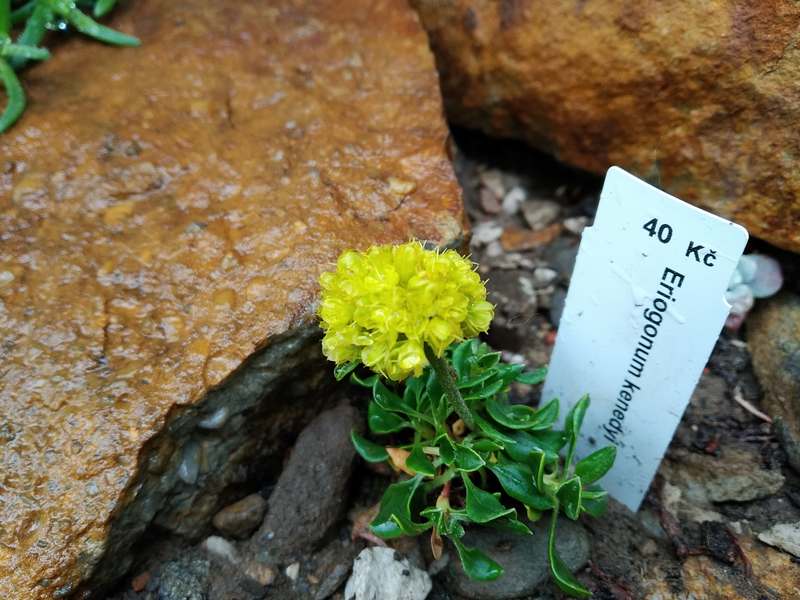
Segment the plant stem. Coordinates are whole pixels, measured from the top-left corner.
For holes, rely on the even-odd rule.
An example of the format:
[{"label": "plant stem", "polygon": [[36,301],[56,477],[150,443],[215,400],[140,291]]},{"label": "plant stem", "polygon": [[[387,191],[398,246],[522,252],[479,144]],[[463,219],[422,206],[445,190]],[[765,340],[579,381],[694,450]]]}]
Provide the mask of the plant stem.
[{"label": "plant stem", "polygon": [[426,357],[431,365],[453,410],[459,415],[469,429],[475,429],[475,423],[470,410],[457,387],[455,374],[450,364],[442,357],[437,357],[434,351],[426,344],[424,349]]}]

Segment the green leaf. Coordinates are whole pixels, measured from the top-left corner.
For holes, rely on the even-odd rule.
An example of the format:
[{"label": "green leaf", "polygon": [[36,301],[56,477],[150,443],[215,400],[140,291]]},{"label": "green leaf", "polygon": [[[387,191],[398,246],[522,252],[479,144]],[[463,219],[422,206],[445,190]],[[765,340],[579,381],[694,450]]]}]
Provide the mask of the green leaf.
[{"label": "green leaf", "polygon": [[405,387],[403,397],[403,404],[414,407],[421,412],[426,410],[426,406],[423,406],[424,384],[422,378],[410,377],[405,382]]},{"label": "green leaf", "polygon": [[559,400],[555,398],[536,409],[536,415],[535,424],[528,429],[533,431],[544,430],[550,429],[558,418],[559,410]]},{"label": "green leaf", "polygon": [[468,475],[462,473],[462,479],[464,483],[466,491],[466,514],[473,522],[480,523],[486,523],[495,519],[515,513],[515,509],[503,506],[499,499],[499,494],[492,494],[477,487],[472,483]]},{"label": "green leaf", "polygon": [[485,465],[485,462],[481,456],[472,449],[460,444],[454,444],[455,456],[455,466],[462,471],[470,472],[478,470]]},{"label": "green leaf", "polygon": [[468,389],[478,385],[493,377],[496,373],[492,370],[488,370],[473,377],[463,378],[459,378],[456,386],[460,389]]},{"label": "green leaf", "polygon": [[510,460],[504,453],[497,453],[497,462],[486,464],[495,476],[506,493],[511,497],[539,511],[547,510],[554,506],[552,500],[540,493],[535,486],[532,471],[528,465]]},{"label": "green leaf", "polygon": [[605,514],[608,507],[608,493],[601,490],[583,490],[581,501],[581,510],[593,517],[598,518]]},{"label": "green leaf", "polygon": [[577,438],[586,412],[590,403],[588,394],[582,397],[570,410],[567,415],[565,422],[565,431],[568,436],[573,436]]},{"label": "green leaf", "polygon": [[457,551],[465,572],[471,579],[479,581],[491,581],[496,579],[504,572],[501,566],[478,549],[465,546],[457,537],[449,536]]},{"label": "green leaf", "polygon": [[27,20],[33,13],[36,4],[36,0],[31,0],[15,10],[11,13],[11,25],[17,25]]},{"label": "green leaf", "polygon": [[482,387],[476,390],[473,390],[468,393],[463,395],[464,401],[469,401],[490,398],[494,396],[506,386],[502,380],[495,380],[487,383]]},{"label": "green leaf", "polygon": [[501,401],[496,398],[489,398],[486,402],[486,409],[495,421],[511,429],[540,430],[549,429],[558,417],[558,400],[553,400],[537,410],[525,405],[514,405]]},{"label": "green leaf", "polygon": [[369,388],[373,388],[375,382],[379,377],[376,373],[364,379],[360,378],[357,373],[353,372],[352,373],[350,378],[352,383],[356,384],[362,387]]},{"label": "green leaf", "polygon": [[589,598],[592,594],[575,577],[564,562],[557,553],[555,542],[556,525],[558,517],[558,511],[554,510],[552,514],[548,540],[548,556],[551,572],[556,583],[562,591],[571,596],[579,598]]},{"label": "green leaf", "polygon": [[485,404],[488,414],[498,423],[512,429],[526,429],[535,416],[535,412],[533,408],[525,405],[512,405],[506,402],[501,402],[497,398],[493,397],[487,399]]},{"label": "green leaf", "polygon": [[516,443],[514,438],[509,434],[503,433],[493,426],[490,422],[479,415],[474,413],[473,415],[476,425],[481,432],[488,437],[508,445],[513,445]]},{"label": "green leaf", "polygon": [[440,457],[446,465],[450,466],[454,464],[455,460],[455,448],[452,442],[447,435],[443,435],[439,440],[437,446],[440,452]]},{"label": "green leaf", "polygon": [[516,518],[516,514],[499,518],[489,522],[486,526],[499,530],[522,535],[533,535],[533,532],[523,523]]},{"label": "green leaf", "polygon": [[50,52],[46,49],[41,47],[10,43],[0,44],[0,56],[7,58],[13,58],[25,60],[46,60],[50,58]]},{"label": "green leaf", "polygon": [[368,404],[368,422],[369,428],[373,433],[380,434],[392,433],[411,426],[410,423],[396,414],[387,411],[382,408],[373,400]]},{"label": "green leaf", "polygon": [[544,452],[537,450],[533,450],[529,456],[534,483],[537,489],[540,493],[544,494],[545,492],[544,473],[546,460],[546,456]]},{"label": "green leaf", "polygon": [[8,98],[6,108],[0,116],[0,133],[6,131],[10,126],[16,122],[24,110],[26,103],[24,91],[14,71],[4,59],[0,57],[0,80],[3,84]]},{"label": "green leaf", "polygon": [[355,362],[347,362],[349,363],[337,364],[334,369],[334,376],[336,381],[340,381],[352,372],[357,367],[359,363]]},{"label": "green leaf", "polygon": [[517,430],[507,434],[514,443],[506,446],[505,450],[508,455],[516,461],[526,463],[529,461],[531,453],[535,451],[539,451],[544,452],[548,464],[558,460],[558,453],[564,444],[565,440],[563,433],[554,431],[530,433],[525,431]]},{"label": "green leaf", "polygon": [[572,462],[578,437],[583,421],[585,414],[590,402],[588,395],[584,395],[572,408],[567,415],[565,422],[565,431],[568,441],[568,449],[565,464],[567,469]]},{"label": "green leaf", "polygon": [[7,39],[11,24],[11,5],[10,0],[0,0],[0,39]]},{"label": "green leaf", "polygon": [[483,453],[492,452],[497,450],[501,450],[504,448],[503,444],[491,439],[487,438],[482,438],[472,442],[472,448],[478,452],[485,452]]},{"label": "green leaf", "polygon": [[473,339],[469,339],[457,344],[454,348],[452,354],[452,364],[459,378],[467,377],[469,375],[470,367],[468,361],[474,353],[474,348],[477,344],[477,340]]},{"label": "green leaf", "polygon": [[613,465],[616,455],[617,450],[615,446],[607,446],[594,452],[580,461],[575,466],[575,473],[579,476],[584,484],[591,484],[603,477],[610,469]]},{"label": "green leaf", "polygon": [[557,494],[559,500],[562,505],[565,515],[572,520],[577,520],[581,511],[582,489],[581,481],[579,477],[573,477],[561,484],[558,489]]},{"label": "green leaf", "polygon": [[388,411],[405,413],[414,412],[412,408],[404,403],[402,398],[390,390],[379,379],[375,379],[373,386],[373,400],[382,408]]},{"label": "green leaf", "polygon": [[370,525],[372,532],[379,537],[386,539],[396,538],[402,535],[417,535],[430,528],[431,523],[415,523],[411,517],[412,505],[423,477],[418,475],[410,479],[390,485],[386,490],[382,498],[378,514]]},{"label": "green leaf", "polygon": [[484,343],[481,348],[486,350],[485,354],[480,352],[481,347],[476,354],[480,354],[477,361],[478,365],[483,369],[490,369],[496,366],[500,362],[501,354],[498,352],[488,352],[488,347]]},{"label": "green leaf", "polygon": [[353,429],[350,435],[354,447],[357,453],[365,460],[373,463],[382,462],[389,459],[389,457],[385,447],[374,443],[362,437]]},{"label": "green leaf", "polygon": [[545,380],[547,373],[547,367],[542,367],[534,371],[523,373],[518,376],[515,380],[521,383],[531,385],[535,385],[541,383]]},{"label": "green leaf", "polygon": [[96,18],[100,18],[104,16],[110,12],[114,7],[117,1],[118,0],[97,0],[93,10],[93,13]]},{"label": "green leaf", "polygon": [[406,466],[416,472],[431,477],[435,475],[435,468],[422,449],[421,445],[415,445],[406,459]]},{"label": "green leaf", "polygon": [[80,32],[99,41],[115,45],[126,46],[140,46],[140,41],[135,37],[124,34],[102,25],[93,20],[93,19],[76,8],[74,3],[70,0],[45,0],[52,10],[66,20]]},{"label": "green leaf", "polygon": [[[17,44],[32,46],[38,46],[42,40],[53,17],[52,12],[49,7],[45,2],[37,1],[30,15],[25,22],[23,30],[16,39]],[[19,69],[23,67],[27,64],[27,60],[20,57],[15,57],[9,61],[10,65],[13,69]]]}]

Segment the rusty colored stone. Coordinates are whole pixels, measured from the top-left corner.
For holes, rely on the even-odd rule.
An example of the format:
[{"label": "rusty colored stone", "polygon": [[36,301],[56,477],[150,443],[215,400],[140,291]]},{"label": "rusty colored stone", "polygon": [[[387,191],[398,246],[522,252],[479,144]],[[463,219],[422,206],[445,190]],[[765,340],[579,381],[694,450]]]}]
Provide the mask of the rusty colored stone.
[{"label": "rusty colored stone", "polygon": [[686,598],[704,598],[710,600],[755,600],[761,598],[795,598],[800,587],[800,571],[789,554],[778,551],[757,541],[750,534],[735,536],[741,553],[734,565],[729,566],[710,556],[690,556],[679,565],[679,571],[664,572],[646,563],[643,574],[643,597],[670,600],[682,600]]},{"label": "rusty colored stone", "polygon": [[503,249],[509,252],[529,250],[546,245],[556,239],[563,229],[562,223],[555,223],[539,230],[534,231],[513,226],[507,227],[502,233],[500,240]]},{"label": "rusty colored stone", "polygon": [[429,33],[440,71],[448,114],[456,122],[494,134],[521,138],[566,162],[600,174],[615,163],[688,201],[745,225],[752,234],[791,251],[800,252],[800,137],[796,134],[800,116],[800,49],[796,38],[800,23],[800,4],[784,0],[724,0],[689,3],[671,0],[656,3],[607,0],[572,2],[544,2],[533,0],[413,0]]},{"label": "rusty colored stone", "polygon": [[[417,238],[450,244],[461,235],[462,206],[446,148],[447,137],[432,57],[415,15],[402,0],[296,2],[291,0],[226,2],[153,0],[125,4],[111,24],[142,39],[141,49],[110,48],[84,39],[71,39],[55,51],[53,59],[24,73],[30,104],[20,123],[0,139],[0,597],[11,600],[61,597],[95,591],[126,570],[132,543],[152,519],[181,533],[219,509],[216,494],[256,455],[297,430],[305,411],[292,385],[277,386],[282,377],[318,383],[324,371],[302,372],[307,347],[319,356],[313,322],[319,276],[345,248]],[[280,401],[290,413],[281,421],[269,416]],[[228,402],[224,393],[236,382],[238,395]],[[244,446],[235,437],[246,431],[253,436]]]}]

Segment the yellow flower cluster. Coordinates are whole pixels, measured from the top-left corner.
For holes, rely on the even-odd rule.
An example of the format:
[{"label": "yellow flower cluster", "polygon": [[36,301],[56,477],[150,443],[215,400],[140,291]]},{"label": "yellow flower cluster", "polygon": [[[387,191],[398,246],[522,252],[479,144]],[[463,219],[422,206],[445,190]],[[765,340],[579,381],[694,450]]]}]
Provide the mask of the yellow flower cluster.
[{"label": "yellow flower cluster", "polygon": [[493,316],[493,307],[486,299],[486,289],[470,261],[451,249],[441,252],[426,250],[418,241],[404,244],[372,247],[364,252],[346,251],[339,257],[336,271],[324,273],[320,279],[322,295],[319,313],[324,331],[323,352],[331,360],[339,364],[358,361],[392,380],[402,380],[413,374],[418,376],[428,363],[425,353],[425,344],[439,357],[454,342],[487,330]]}]

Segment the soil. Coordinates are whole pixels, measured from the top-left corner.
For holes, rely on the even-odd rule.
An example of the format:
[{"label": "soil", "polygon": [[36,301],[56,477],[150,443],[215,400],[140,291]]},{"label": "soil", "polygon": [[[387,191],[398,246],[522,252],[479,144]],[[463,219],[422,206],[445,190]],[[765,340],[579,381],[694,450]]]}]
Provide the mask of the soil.
[{"label": "soil", "polygon": [[[772,574],[760,571],[759,545],[751,536],[778,523],[800,521],[800,476],[788,468],[786,456],[770,424],[743,404],[758,408],[763,394],[752,368],[744,330],[723,332],[640,511],[634,514],[612,501],[607,517],[583,522],[592,540],[591,561],[578,578],[593,591],[595,599],[630,600],[647,597],[686,597],[768,599],[789,598],[775,586]],[[486,339],[510,360],[523,360],[534,367],[548,362],[582,224],[591,224],[602,181],[596,177],[567,168],[514,142],[494,141],[469,131],[455,131],[456,167],[475,234],[469,251],[487,280],[493,301],[497,303],[497,321]],[[378,501],[387,482],[385,473],[356,462],[347,501],[348,513],[327,537],[298,561],[298,573],[277,571],[273,582],[262,590],[245,589],[223,568],[210,570],[206,589],[218,590],[207,598],[323,598],[321,587],[341,599],[349,562],[367,542],[356,534],[363,531],[364,511]],[[188,552],[191,544],[155,536],[143,546],[142,558],[112,598],[116,600],[172,598],[159,593],[159,579],[167,562]],[[710,480],[725,485],[724,471],[735,470],[740,459],[744,470],[769,489],[756,499],[713,502],[708,499]],[[507,192],[518,186],[529,200],[556,202],[560,210],[552,223],[527,222],[522,210],[503,213],[503,201],[512,208]],[[520,251],[511,251],[507,230],[540,231],[558,224],[556,236]],[[425,540],[402,540],[396,547],[420,567],[425,567]],[[783,261],[789,282],[797,280],[789,255],[754,240],[752,247]],[[435,575],[431,600],[461,599],[448,591],[443,574]],[[707,588],[698,597],[694,572],[704,568],[720,590]],[[562,597],[550,582],[529,599],[542,600]],[[521,401],[537,399],[539,391],[523,385],[513,391]],[[344,388],[356,406],[360,391]],[[273,481],[259,490],[268,499]],[[143,576],[147,574],[147,585],[138,592]],[[794,558],[790,568],[799,570]]]}]

